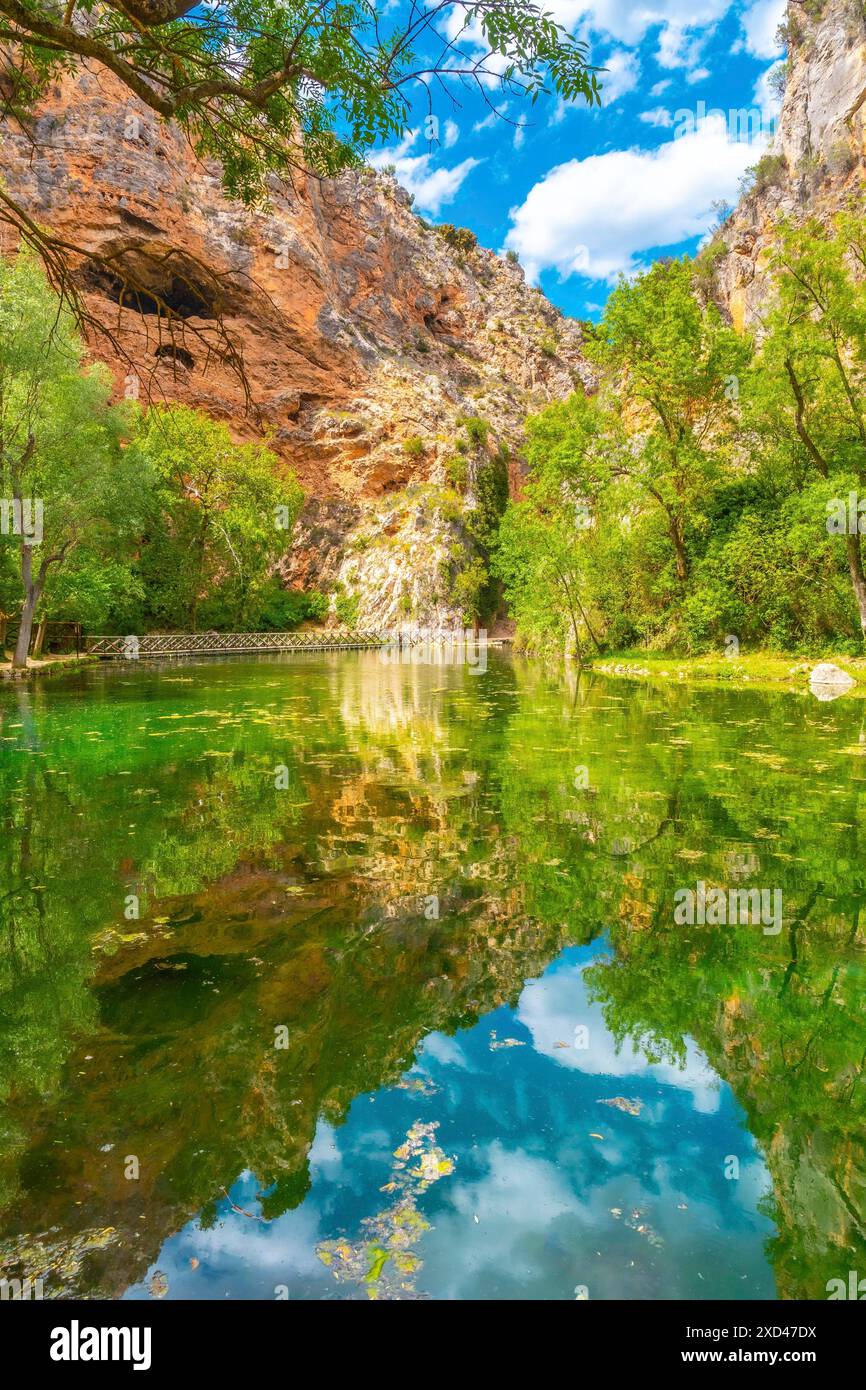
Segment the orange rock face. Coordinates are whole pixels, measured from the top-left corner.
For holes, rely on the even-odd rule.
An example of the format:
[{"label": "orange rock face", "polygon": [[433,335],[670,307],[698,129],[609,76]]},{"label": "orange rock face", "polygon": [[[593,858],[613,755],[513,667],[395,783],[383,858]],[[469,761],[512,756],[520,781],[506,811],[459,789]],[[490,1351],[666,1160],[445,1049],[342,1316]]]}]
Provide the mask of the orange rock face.
[{"label": "orange rock face", "polygon": [[[522,426],[527,413],[591,380],[581,352],[581,326],[562,317],[539,291],[526,286],[521,268],[445,228],[431,227],[412,211],[410,197],[390,178],[365,170],[325,181],[297,175],[291,184],[273,181],[269,207],[251,211],[224,196],[217,166],[200,164],[179,132],[134,103],[109,75],[87,71],[63,82],[28,129],[0,124],[0,173],[10,194],[38,221],[82,249],[76,271],[89,311],[110,329],[111,337],[91,336],[92,353],[111,365],[118,393],[184,401],[227,421],[238,439],[267,434],[275,451],[297,475],[309,499],[283,574],[295,585],[335,579],[351,532],[369,519],[369,508],[414,485],[442,486],[463,416],[482,417],[490,426],[490,447],[510,449],[512,486],[519,485]],[[114,266],[135,268],[142,283],[174,311],[168,324],[149,295],[124,293],[122,277],[91,256],[115,256]],[[220,346],[220,323],[241,353],[250,400]],[[405,586],[396,578],[392,604]]]},{"label": "orange rock face", "polygon": [[[0,166],[7,188],[37,220],[87,251],[117,252],[177,311],[173,334],[147,301],[119,306],[120,281],[84,260],[78,262],[89,309],[109,324],[122,351],[94,337],[93,352],[112,366],[121,395],[130,376],[138,376],[142,395],[182,400],[227,420],[240,438],[266,431],[311,496],[350,499],[377,496],[432,472],[447,430],[461,412],[478,414],[479,391],[500,396],[499,432],[515,431],[531,397],[542,400],[567,392],[583,371],[579,330],[524,284],[521,269],[477,248],[460,255],[411,211],[408,197],[391,179],[364,172],[326,181],[295,175],[294,187],[274,181],[270,208],[251,212],[223,196],[216,167],[199,163],[180,135],[133,101],[106,74],[87,73],[64,84],[30,128],[1,127]],[[248,412],[240,381],[202,339],[217,343],[216,314],[241,350],[254,408]],[[424,454],[406,452],[405,441],[421,438]],[[545,336],[554,328],[562,342],[553,351]]]}]

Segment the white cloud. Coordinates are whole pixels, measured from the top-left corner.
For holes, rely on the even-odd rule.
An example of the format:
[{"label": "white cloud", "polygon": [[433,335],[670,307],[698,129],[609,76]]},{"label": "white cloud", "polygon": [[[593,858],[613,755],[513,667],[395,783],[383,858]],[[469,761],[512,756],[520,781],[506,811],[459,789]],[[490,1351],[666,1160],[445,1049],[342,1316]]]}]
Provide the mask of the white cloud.
[{"label": "white cloud", "polygon": [[473,131],[478,132],[490,128],[499,123],[501,118],[507,114],[509,107],[509,103],[505,102],[497,105],[496,109],[491,109],[485,117],[476,121],[473,125]]},{"label": "white cloud", "polygon": [[620,97],[633,90],[637,85],[640,72],[638,55],[626,49],[616,49],[600,63],[607,70],[600,74],[602,107],[610,105]]},{"label": "white cloud", "polygon": [[454,1066],[462,1070],[469,1069],[469,1064],[462,1048],[454,1039],[443,1033],[436,1032],[429,1035],[425,1038],[419,1049],[419,1058],[428,1056],[443,1065]]},{"label": "white cloud", "polygon": [[[719,1104],[719,1080],[717,1074],[691,1038],[684,1038],[685,1055],[681,1066],[666,1061],[650,1064],[639,1048],[629,1040],[618,1044],[605,1027],[603,1005],[589,1000],[581,965],[575,965],[550,971],[525,985],[517,1010],[518,1017],[531,1034],[534,1049],[564,1067],[588,1074],[624,1078],[650,1075],[663,1084],[691,1093],[694,1109],[704,1113],[715,1113]],[[572,1041],[576,1023],[588,1027],[589,1047],[561,1047],[561,1041]]]},{"label": "white cloud", "polygon": [[710,77],[710,72],[708,68],[704,67],[699,67],[687,75],[687,84],[693,85],[703,81]]},{"label": "white cloud", "polygon": [[695,31],[704,30],[721,18],[731,6],[730,0],[626,0],[548,0],[543,9],[550,11],[555,19],[573,32],[580,26],[583,30],[611,36],[619,42],[631,47],[639,44],[649,30],[656,27]]},{"label": "white cloud", "polygon": [[[601,63],[594,50],[596,36],[607,37],[630,49],[638,46],[650,30],[659,29],[658,59],[662,67],[693,69],[697,64],[701,48],[718,20],[731,8],[732,0],[636,0],[562,0],[547,0],[543,8],[570,32],[590,40],[592,62]],[[479,22],[475,19],[467,25],[467,10],[463,4],[457,3],[450,8],[444,26],[448,38],[482,52],[486,47]],[[767,4],[769,0],[756,0],[756,5]]]},{"label": "white cloud", "polygon": [[451,148],[457,141],[459,137],[459,128],[456,122],[448,118],[445,122],[443,136],[443,144],[446,149]]},{"label": "white cloud", "polygon": [[749,53],[760,58],[771,58],[780,54],[784,48],[775,39],[776,32],[785,15],[787,0],[756,0],[742,15],[742,23],[745,34],[746,47]]},{"label": "white cloud", "polygon": [[395,175],[401,185],[412,194],[418,207],[435,215],[439,213],[442,207],[453,200],[466,178],[481,161],[473,158],[467,158],[451,168],[433,168],[435,154],[429,152],[419,155],[409,154],[417,141],[420,131],[416,129],[407,131],[399,145],[377,151],[368,158],[371,166],[380,170],[391,165],[395,166]]},{"label": "white cloud", "polygon": [[650,96],[655,97],[659,96],[672,85],[672,79],[666,78],[655,83],[650,90]]},{"label": "white cloud", "polygon": [[710,115],[699,121],[695,130],[649,151],[633,148],[572,160],[551,169],[529,192],[523,203],[509,212],[512,224],[505,246],[518,252],[530,280],[547,268],[555,268],[563,278],[576,272],[600,280],[613,280],[618,273],[636,270],[642,252],[672,246],[703,233],[712,219],[712,201],[736,196],[739,177],[756,159],[756,144],[729,138],[723,117]]},{"label": "white cloud", "polygon": [[702,46],[706,37],[705,33],[694,34],[690,27],[685,27],[678,24],[670,24],[661,30],[657,58],[660,66],[668,69],[693,68],[697,64]]},{"label": "white cloud", "polygon": [[657,107],[652,109],[639,113],[639,120],[654,127],[665,128],[673,126],[673,117],[670,111],[663,107]]}]

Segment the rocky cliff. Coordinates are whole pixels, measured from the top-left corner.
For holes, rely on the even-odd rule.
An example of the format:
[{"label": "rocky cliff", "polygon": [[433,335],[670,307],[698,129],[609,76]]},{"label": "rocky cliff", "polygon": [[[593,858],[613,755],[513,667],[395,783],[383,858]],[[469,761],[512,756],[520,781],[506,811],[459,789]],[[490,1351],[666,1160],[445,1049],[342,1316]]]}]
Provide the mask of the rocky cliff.
[{"label": "rocky cliff", "polygon": [[861,0],[791,0],[785,25],[789,55],[782,108],[770,150],[756,166],[754,181],[718,234],[724,253],[716,263],[716,287],[736,327],[751,327],[768,294],[767,269],[781,218],[827,217],[844,206],[863,207],[863,183],[866,172],[866,7]]},{"label": "rocky cliff", "polygon": [[[509,459],[512,487],[519,477],[521,425],[528,411],[568,393],[586,374],[579,324],[563,318],[539,291],[528,288],[519,266],[477,246],[470,232],[425,224],[392,178],[365,170],[328,181],[295,177],[292,185],[273,181],[270,207],[251,212],[223,196],[216,167],[198,163],[179,133],[130,101],[106,75],[83,72],[62,85],[29,128],[0,125],[0,171],[8,189],[38,221],[83,249],[77,271],[90,311],[110,324],[116,342],[94,341],[93,348],[115,371],[118,391],[181,400],[228,421],[240,439],[264,430],[309,497],[284,571],[288,584],[344,587],[362,622],[449,623],[460,616],[453,592],[456,573],[473,555],[461,537],[465,497],[455,509],[445,470],[467,416],[490,425],[481,454]],[[123,281],[90,256],[109,253],[118,269],[133,267],[154,293],[123,297]],[[240,345],[251,401],[219,349],[217,323]],[[155,310],[157,296],[174,310],[173,334]]]}]

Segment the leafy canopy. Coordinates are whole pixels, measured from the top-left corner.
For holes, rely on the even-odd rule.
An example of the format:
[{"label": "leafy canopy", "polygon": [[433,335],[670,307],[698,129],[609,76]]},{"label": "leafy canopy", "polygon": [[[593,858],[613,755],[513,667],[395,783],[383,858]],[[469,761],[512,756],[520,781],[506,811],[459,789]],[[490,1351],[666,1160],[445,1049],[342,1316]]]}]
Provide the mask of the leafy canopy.
[{"label": "leafy canopy", "polygon": [[226,192],[249,203],[264,195],[267,175],[301,167],[329,176],[356,162],[375,141],[403,133],[416,95],[425,95],[431,107],[434,89],[452,94],[472,87],[494,108],[497,97],[522,96],[533,102],[541,92],[555,91],[567,100],[599,101],[599,86],[584,43],[574,39],[532,0],[480,0],[464,5],[412,1],[399,7],[362,0],[229,0],[207,8],[185,0],[68,0],[64,7],[55,0],[0,0],[0,43],[6,45],[15,69],[15,109],[30,114],[50,83],[85,62],[109,70],[132,95],[161,118],[179,123],[200,156],[221,160]]}]

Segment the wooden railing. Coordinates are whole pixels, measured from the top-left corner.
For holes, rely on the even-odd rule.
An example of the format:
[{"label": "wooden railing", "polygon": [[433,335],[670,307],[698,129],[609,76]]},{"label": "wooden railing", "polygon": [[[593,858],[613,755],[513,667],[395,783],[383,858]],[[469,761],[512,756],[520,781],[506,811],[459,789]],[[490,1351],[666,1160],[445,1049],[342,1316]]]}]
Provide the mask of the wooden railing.
[{"label": "wooden railing", "polygon": [[93,635],[86,638],[85,649],[89,654],[108,659],[131,660],[172,656],[272,653],[295,651],[321,651],[377,648],[383,646],[388,639],[381,633],[336,629],[318,633],[267,632],[229,633],[208,632],[196,633],[154,633],[143,635]]}]

